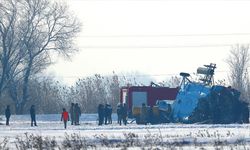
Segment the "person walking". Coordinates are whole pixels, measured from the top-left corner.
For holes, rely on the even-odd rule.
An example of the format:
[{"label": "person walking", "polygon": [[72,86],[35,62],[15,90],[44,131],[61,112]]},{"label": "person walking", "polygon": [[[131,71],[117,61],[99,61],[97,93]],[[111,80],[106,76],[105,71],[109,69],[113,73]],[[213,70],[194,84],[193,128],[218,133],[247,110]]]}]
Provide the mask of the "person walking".
[{"label": "person walking", "polygon": [[81,114],[81,110],[78,104],[79,103],[76,103],[74,108],[75,118],[74,117],[75,121],[75,125],[80,125],[79,121]]},{"label": "person walking", "polygon": [[74,108],[75,106],[74,105],[76,104],[72,103],[71,104],[70,111],[70,115],[71,125],[73,125],[75,121],[75,115]]},{"label": "person walking", "polygon": [[33,126],[33,122],[35,126],[37,126],[36,122],[36,118],[35,105],[32,105],[30,109],[31,121],[31,126]]},{"label": "person walking", "polygon": [[69,121],[69,115],[65,108],[63,108],[63,111],[61,117],[61,121],[65,122],[64,123],[64,127],[66,130],[67,126],[67,121]]},{"label": "person walking", "polygon": [[5,110],[6,124],[7,125],[9,125],[9,120],[11,115],[10,106],[8,104]]}]

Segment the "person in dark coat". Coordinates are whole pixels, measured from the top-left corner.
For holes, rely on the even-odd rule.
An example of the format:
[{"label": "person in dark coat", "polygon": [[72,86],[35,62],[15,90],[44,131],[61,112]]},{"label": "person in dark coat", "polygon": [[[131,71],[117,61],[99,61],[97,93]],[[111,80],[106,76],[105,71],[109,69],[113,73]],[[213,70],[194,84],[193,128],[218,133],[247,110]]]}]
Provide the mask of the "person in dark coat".
[{"label": "person in dark coat", "polygon": [[104,105],[103,104],[99,104],[98,107],[98,117],[99,121],[98,125],[102,125],[104,121],[104,112],[105,114]]},{"label": "person in dark coat", "polygon": [[6,124],[7,125],[9,125],[9,120],[11,115],[10,106],[8,104],[5,110]]},{"label": "person in dark coat", "polygon": [[81,114],[81,110],[78,104],[79,103],[76,103],[74,108],[75,118],[74,117],[75,121],[75,125],[80,125],[79,121]]},{"label": "person in dark coat", "polygon": [[122,107],[120,103],[117,105],[117,110],[118,124],[120,124],[121,126],[122,120]]},{"label": "person in dark coat", "polygon": [[146,103],[142,103],[142,105],[140,115],[140,122],[143,124],[147,124],[147,108],[145,104]]},{"label": "person in dark coat", "polygon": [[107,125],[108,117],[108,104],[106,104],[104,108],[104,119],[105,125]]},{"label": "person in dark coat", "polygon": [[112,116],[111,118],[112,113],[112,109],[111,105],[107,104],[106,103],[104,110],[104,115],[105,125],[110,124],[112,124]]},{"label": "person in dark coat", "polygon": [[33,126],[33,122],[35,126],[37,126],[36,122],[36,118],[35,105],[32,105],[30,109],[31,121],[31,126]]},{"label": "person in dark coat", "polygon": [[124,125],[127,125],[127,105],[124,103],[121,109],[122,109],[122,118]]},{"label": "person in dark coat", "polygon": [[107,109],[108,110],[107,112],[108,114],[107,120],[108,118],[108,124],[112,124],[112,107],[109,103]]},{"label": "person in dark coat", "polygon": [[75,106],[74,105],[76,104],[72,103],[71,102],[70,113],[71,125],[73,125],[75,121],[75,115],[74,108]]}]

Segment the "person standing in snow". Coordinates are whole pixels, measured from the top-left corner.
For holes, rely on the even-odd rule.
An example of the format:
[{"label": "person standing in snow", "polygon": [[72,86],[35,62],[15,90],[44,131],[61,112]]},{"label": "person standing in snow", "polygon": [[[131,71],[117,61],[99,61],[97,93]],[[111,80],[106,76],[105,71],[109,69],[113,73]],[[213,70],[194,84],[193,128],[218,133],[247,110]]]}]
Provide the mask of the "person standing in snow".
[{"label": "person standing in snow", "polygon": [[61,117],[61,121],[65,122],[64,123],[64,127],[66,130],[67,126],[67,121],[69,121],[69,115],[65,108],[63,108],[63,111]]},{"label": "person standing in snow", "polygon": [[31,126],[33,126],[33,122],[35,126],[37,126],[36,122],[36,118],[35,105],[32,105],[30,109],[31,121]]},{"label": "person standing in snow", "polygon": [[118,124],[120,124],[121,126],[122,120],[122,108],[121,110],[122,106],[120,103],[117,105],[117,110]]},{"label": "person standing in snow", "polygon": [[146,125],[147,123],[147,119],[146,121],[147,117],[147,108],[145,104],[146,103],[142,103],[142,105],[140,115],[140,121],[141,123]]},{"label": "person standing in snow", "polygon": [[125,102],[121,108],[122,112],[121,110],[122,114],[122,118],[124,125],[127,125],[127,104],[126,106]]},{"label": "person standing in snow", "polygon": [[106,104],[104,110],[104,118],[105,122],[104,120],[105,124],[106,126],[108,123],[108,114],[109,116],[108,111],[109,111],[108,108],[108,104]]},{"label": "person standing in snow", "polygon": [[105,114],[104,105],[103,104],[99,104],[98,107],[98,118],[99,122],[98,125],[102,125],[104,121],[104,112]]},{"label": "person standing in snow", "polygon": [[74,108],[75,106],[74,105],[76,104],[72,103],[71,102],[70,113],[71,125],[73,125],[75,121],[75,115]]},{"label": "person standing in snow", "polygon": [[10,106],[8,104],[5,110],[6,124],[7,125],[9,125],[9,120],[11,115]]},{"label": "person standing in snow", "polygon": [[74,108],[75,118],[74,117],[75,121],[75,125],[80,125],[79,121],[81,114],[81,110],[78,104],[79,103],[76,103]]},{"label": "person standing in snow", "polygon": [[110,124],[112,124],[112,108],[110,104],[106,104],[104,110],[104,115],[105,125]]},{"label": "person standing in snow", "polygon": [[112,107],[109,103],[107,109],[108,107],[108,112],[107,110],[108,114],[108,124],[112,124]]}]

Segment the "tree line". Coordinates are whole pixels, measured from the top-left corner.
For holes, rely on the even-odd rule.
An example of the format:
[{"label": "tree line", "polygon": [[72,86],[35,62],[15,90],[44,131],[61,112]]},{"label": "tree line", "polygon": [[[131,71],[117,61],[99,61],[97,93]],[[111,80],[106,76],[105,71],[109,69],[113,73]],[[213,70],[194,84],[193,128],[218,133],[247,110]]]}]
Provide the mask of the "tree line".
[{"label": "tree line", "polygon": [[[37,105],[36,109],[37,113],[44,114],[53,114],[61,112],[63,108],[70,108],[71,103],[78,103],[80,106],[83,113],[96,113],[98,104],[105,104],[107,103],[116,108],[117,104],[119,103],[120,95],[119,91],[122,86],[133,85],[142,85],[142,83],[137,80],[136,74],[131,75],[129,78],[124,75],[118,75],[115,73],[105,76],[98,74],[92,76],[79,79],[71,86],[63,84],[52,77],[32,78],[29,83],[29,100],[25,104],[23,110],[24,114],[30,113],[28,111],[31,105]],[[2,95],[2,98],[0,102],[0,112],[3,113],[6,105],[10,105],[12,110],[14,110],[15,101],[12,101],[10,95]],[[149,85],[149,83],[153,79],[149,77],[144,77],[144,81],[149,81],[144,85]],[[18,112],[15,113],[19,114]]]}]

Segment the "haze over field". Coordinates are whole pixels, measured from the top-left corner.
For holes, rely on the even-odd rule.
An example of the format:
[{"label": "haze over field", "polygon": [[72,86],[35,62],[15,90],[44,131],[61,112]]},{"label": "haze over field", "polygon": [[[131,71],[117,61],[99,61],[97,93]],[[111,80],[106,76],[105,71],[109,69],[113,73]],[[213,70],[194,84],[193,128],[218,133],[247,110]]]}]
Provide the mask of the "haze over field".
[{"label": "haze over field", "polygon": [[155,1],[147,0],[138,0],[134,1],[126,0],[120,0],[116,1],[108,0],[101,1],[97,0],[68,0],[69,7],[83,24],[83,28],[76,41],[79,51],[72,59],[72,61],[68,62],[62,59],[58,59],[57,63],[49,68],[48,72],[53,73],[59,78],[67,83],[73,83],[77,78],[90,76],[96,73],[103,74],[112,74],[113,71],[118,72],[125,72],[138,71],[144,74],[151,75],[160,81],[172,75],[177,75],[182,71],[191,73],[196,71],[197,67],[211,63],[216,63],[218,67],[215,78],[220,79],[227,79],[228,67],[225,61],[228,55],[232,45],[249,43],[250,35],[250,21],[248,20],[250,12],[249,13],[250,1],[244,1],[165,1],[159,0]]}]

